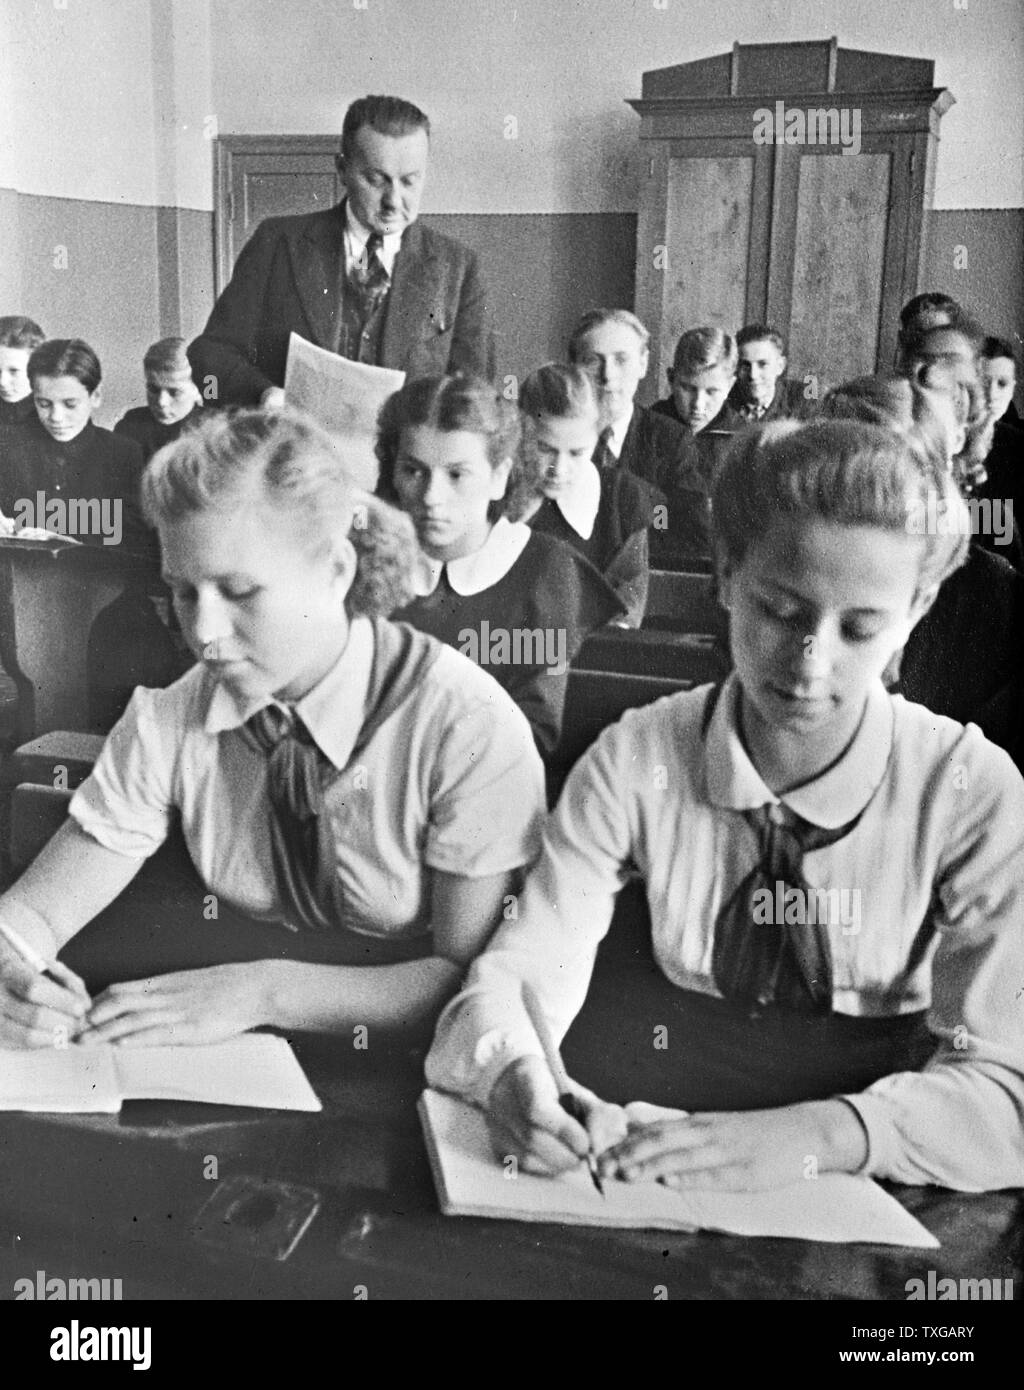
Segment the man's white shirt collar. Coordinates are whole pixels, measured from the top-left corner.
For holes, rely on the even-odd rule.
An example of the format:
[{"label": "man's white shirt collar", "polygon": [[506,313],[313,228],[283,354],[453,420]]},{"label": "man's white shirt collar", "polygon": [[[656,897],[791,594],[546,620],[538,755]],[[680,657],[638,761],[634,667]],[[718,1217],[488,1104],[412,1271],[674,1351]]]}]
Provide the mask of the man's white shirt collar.
[{"label": "man's white shirt collar", "polygon": [[413,580],[415,596],[424,597],[434,592],[440,580],[442,570],[446,568],[448,581],[454,591],[463,597],[478,594],[493,586],[509,572],[522,553],[533,534],[529,526],[521,522],[512,522],[503,517],[496,521],[483,545],[471,554],[444,562],[422,555]]},{"label": "man's white shirt collar", "polygon": [[[346,226],[345,235],[346,271],[350,272],[355,264],[363,258],[367,242],[371,234],[370,230],[364,227],[354,214],[350,202],[346,200]],[[401,246],[402,232],[385,234],[382,239],[382,245],[378,255],[389,276],[393,273],[394,262]]]}]

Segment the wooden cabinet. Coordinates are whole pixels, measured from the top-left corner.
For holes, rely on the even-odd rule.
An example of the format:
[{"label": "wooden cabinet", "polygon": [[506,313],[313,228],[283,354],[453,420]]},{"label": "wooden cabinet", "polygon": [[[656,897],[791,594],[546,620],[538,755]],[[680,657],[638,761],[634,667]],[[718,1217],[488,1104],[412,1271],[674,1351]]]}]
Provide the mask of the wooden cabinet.
[{"label": "wooden cabinet", "polygon": [[682,330],[706,323],[734,331],[746,322],[763,321],[777,326],[788,341],[791,378],[814,373],[823,385],[892,366],[901,305],[919,290],[925,251],[925,214],[931,204],[939,120],[954,100],[949,91],[933,87],[933,62],[839,48],[834,39],[808,43],[735,46],[730,54],[644,73],[641,99],[629,102],[641,116],[640,138],[644,161],[637,243],[636,311],[652,332],[651,369],[644,385],[646,401],[663,394],[675,344]]}]

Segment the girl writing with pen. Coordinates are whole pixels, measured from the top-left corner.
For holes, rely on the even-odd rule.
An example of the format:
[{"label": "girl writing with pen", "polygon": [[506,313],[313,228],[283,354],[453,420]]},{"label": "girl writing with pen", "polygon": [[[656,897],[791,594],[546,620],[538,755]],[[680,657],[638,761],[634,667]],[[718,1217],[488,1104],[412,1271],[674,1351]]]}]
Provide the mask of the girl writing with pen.
[{"label": "girl writing with pen", "polygon": [[[742,436],[715,476],[712,495],[719,592],[729,613],[734,672],[722,686],[679,693],[632,711],[606,730],[571,772],[519,902],[518,920],[501,927],[442,1016],[426,1068],[430,1085],[462,1095],[484,1108],[498,1155],[515,1155],[528,1171],[556,1173],[577,1165],[593,1145],[603,1177],[732,1190],[783,1187],[828,1170],[971,1191],[1017,1186],[1024,1180],[1024,782],[1006,754],[968,726],[886,693],[882,673],[966,553],[970,525],[920,526],[929,506],[966,523],[965,507],[943,463],[878,425],[837,421],[764,427]],[[554,1038],[563,1040],[586,998],[598,946],[609,929],[617,893],[637,873],[647,893],[654,972],[623,978],[591,1056],[578,1056],[573,1080],[587,1122],[569,1116],[522,997],[529,984]],[[632,1125],[616,1104],[639,1098],[696,1113]],[[855,914],[839,906],[856,891]]]},{"label": "girl writing with pen", "polygon": [[[492,678],[450,647],[383,616],[407,596],[415,542],[406,518],[351,486],[333,441],[294,412],[242,411],[205,420],[155,456],[143,477],[143,508],[160,535],[164,577],[198,664],[168,689],[138,689],[89,777],[72,799],[69,819],[0,902],[0,1047],[45,1047],[60,1029],[84,1046],[104,1042],[135,1045],[212,1042],[261,1025],[335,1034],[359,1024],[389,1029],[430,1023],[490,934],[522,866],[532,858],[544,801],[543,771],[526,719]],[[124,889],[164,840],[177,815],[193,862],[208,889],[248,917],[276,923],[299,957],[304,934],[330,938],[332,965],[276,958],[218,965],[119,983],[90,999],[82,982],[55,959],[65,943]],[[45,974],[35,969],[15,938],[49,965]]]}]

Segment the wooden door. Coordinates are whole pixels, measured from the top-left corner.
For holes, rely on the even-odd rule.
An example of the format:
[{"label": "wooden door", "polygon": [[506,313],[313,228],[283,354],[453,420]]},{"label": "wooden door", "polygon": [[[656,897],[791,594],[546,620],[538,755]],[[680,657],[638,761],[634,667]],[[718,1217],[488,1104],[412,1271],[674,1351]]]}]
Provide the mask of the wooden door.
[{"label": "wooden door", "polygon": [[216,152],[216,294],[220,293],[229,280],[237,256],[259,222],[268,217],[313,212],[330,207],[342,197],[342,186],[333,161],[340,144],[337,136],[230,136],[218,140]]}]

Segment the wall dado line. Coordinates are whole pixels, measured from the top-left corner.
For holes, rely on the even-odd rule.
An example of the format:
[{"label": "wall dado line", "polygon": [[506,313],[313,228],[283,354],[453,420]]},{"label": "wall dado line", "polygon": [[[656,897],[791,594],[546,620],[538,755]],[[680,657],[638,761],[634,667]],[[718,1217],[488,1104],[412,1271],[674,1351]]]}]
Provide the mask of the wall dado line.
[{"label": "wall dado line", "polygon": [[[53,336],[86,336],[99,352],[104,368],[104,404],[98,422],[110,424],[130,405],[141,403],[141,356],[148,343],[161,336],[177,333],[189,338],[199,332],[213,302],[214,270],[213,214],[202,211],[26,195],[0,188],[0,313],[30,313]],[[561,356],[574,319],[597,305],[633,306],[636,217],[628,213],[433,214],[424,220],[476,250],[489,285],[499,339],[499,373],[520,376],[544,360]],[[1024,330],[1024,281],[1021,276],[1020,248],[1024,240],[1024,209],[976,210],[936,210],[929,215],[926,287],[945,290],[969,307],[990,331],[1020,341]]]}]

